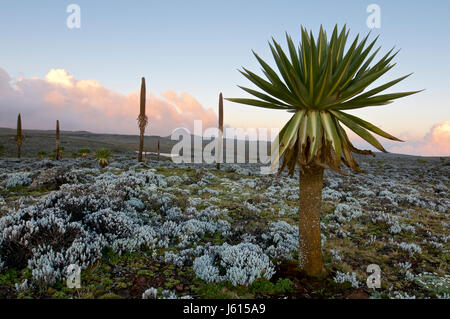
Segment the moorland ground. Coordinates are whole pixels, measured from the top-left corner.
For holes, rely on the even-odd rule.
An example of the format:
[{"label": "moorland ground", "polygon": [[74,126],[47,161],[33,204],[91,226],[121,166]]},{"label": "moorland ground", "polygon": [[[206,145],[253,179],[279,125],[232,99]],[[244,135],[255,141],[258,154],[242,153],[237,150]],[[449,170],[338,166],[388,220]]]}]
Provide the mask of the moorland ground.
[{"label": "moorland ground", "polygon": [[[298,172],[292,178],[283,173],[280,177],[260,174],[259,166],[254,164],[223,164],[220,171],[207,164],[175,164],[168,159],[147,156],[145,163],[137,163],[133,148],[117,147],[110,165],[102,170],[93,158],[64,158],[60,161],[33,158],[34,150],[20,160],[12,158],[13,153],[0,160],[0,298],[294,298],[449,298],[450,290],[449,259],[449,210],[450,158],[429,158],[377,153],[376,157],[358,157],[364,175],[347,171],[344,175],[331,171],[326,172],[321,215],[322,249],[327,276],[315,279],[304,276],[296,267],[298,240]],[[65,284],[65,270],[70,263],[82,266],[81,289],[70,289]],[[378,264],[381,269],[381,289],[369,289],[366,284],[369,264]],[[95,146],[82,140],[74,149]],[[105,147],[105,141],[95,140],[99,147]]]}]

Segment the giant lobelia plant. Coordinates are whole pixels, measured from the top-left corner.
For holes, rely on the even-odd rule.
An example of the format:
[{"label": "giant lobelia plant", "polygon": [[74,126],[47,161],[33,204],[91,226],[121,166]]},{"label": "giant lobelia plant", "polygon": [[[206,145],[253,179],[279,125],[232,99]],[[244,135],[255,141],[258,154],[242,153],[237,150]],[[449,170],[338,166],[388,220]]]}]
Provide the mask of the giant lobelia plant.
[{"label": "giant lobelia plant", "polygon": [[[240,98],[228,98],[229,101],[265,108],[284,110],[294,114],[278,134],[278,148],[273,165],[282,160],[279,173],[287,167],[291,176],[298,164],[300,172],[299,235],[299,255],[300,267],[309,275],[318,275],[323,272],[320,229],[320,210],[324,168],[341,171],[341,163],[356,171],[361,171],[352,153],[375,155],[370,151],[357,149],[352,144],[344,128],[348,128],[380,151],[387,152],[371,132],[394,141],[400,140],[368,122],[344,111],[371,106],[387,105],[396,99],[413,94],[420,91],[384,94],[379,94],[409,76],[407,75],[371,89],[365,90],[384,74],[395,66],[391,62],[398,52],[391,50],[378,61],[373,62],[380,48],[372,52],[378,37],[368,43],[369,34],[360,41],[359,36],[346,48],[349,32],[345,26],[339,31],[336,25],[329,40],[322,26],[316,40],[312,33],[301,27],[301,44],[296,48],[291,37],[287,34],[288,55],[275,40],[269,44],[277,67],[278,73],[253,51],[267,80],[244,68],[240,72],[263,92],[241,86],[241,88],[258,99]],[[272,152],[276,152],[276,147],[272,147]]]},{"label": "giant lobelia plant", "polygon": [[20,158],[21,158],[21,148],[25,137],[22,133],[22,127],[21,114],[19,113],[17,121],[17,125],[16,134],[14,137],[14,139],[17,145],[17,157]]},{"label": "giant lobelia plant", "polygon": [[142,157],[144,145],[144,137],[145,129],[148,123],[148,118],[146,115],[146,88],[145,79],[143,76],[141,80],[140,102],[140,111],[139,115],[137,119],[140,132],[139,150],[138,157],[138,161],[141,162],[143,161],[143,157]]},{"label": "giant lobelia plant", "polygon": [[59,120],[57,120],[56,123],[56,141],[55,158],[56,160],[60,160],[62,154],[61,149],[59,145],[60,145],[60,129]]}]

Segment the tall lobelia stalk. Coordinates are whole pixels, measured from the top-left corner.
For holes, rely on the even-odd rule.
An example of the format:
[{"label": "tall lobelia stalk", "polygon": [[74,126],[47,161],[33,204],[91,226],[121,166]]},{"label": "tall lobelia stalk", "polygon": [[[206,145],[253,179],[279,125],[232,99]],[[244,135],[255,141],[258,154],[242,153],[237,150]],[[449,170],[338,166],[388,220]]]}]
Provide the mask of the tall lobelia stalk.
[{"label": "tall lobelia stalk", "polygon": [[19,113],[17,121],[17,129],[16,136],[14,136],[14,139],[16,142],[18,150],[18,158],[21,158],[21,148],[23,141],[25,138],[25,137],[22,133],[22,129],[21,114]]},{"label": "tall lobelia stalk", "polygon": [[140,131],[140,137],[139,150],[138,161],[141,162],[143,161],[142,155],[143,151],[144,141],[144,135],[145,129],[148,123],[148,119],[146,115],[146,90],[145,79],[146,78],[142,77],[141,87],[140,98],[140,113],[138,117],[138,124]]},{"label": "tall lobelia stalk", "polygon": [[219,133],[217,146],[216,151],[217,154],[216,167],[219,171],[220,169],[220,163],[222,162],[223,154],[222,156],[223,142],[223,96],[221,92],[219,96],[218,123]]},{"label": "tall lobelia stalk", "polygon": [[159,160],[160,156],[160,137],[158,137],[157,146],[157,157]]},{"label": "tall lobelia stalk", "polygon": [[58,160],[60,159],[60,146],[59,148],[60,140],[60,129],[59,120],[57,120],[56,123],[56,153],[55,157],[57,161]]},{"label": "tall lobelia stalk", "polygon": [[245,91],[258,99],[240,98],[226,100],[264,108],[289,111],[293,115],[280,132],[278,137],[279,147],[274,142],[271,153],[276,155],[274,166],[282,159],[282,163],[279,173],[286,167],[292,176],[297,165],[299,169],[299,266],[309,275],[319,275],[324,271],[322,261],[320,225],[320,211],[324,169],[331,169],[341,172],[342,163],[357,172],[362,172],[352,153],[375,155],[370,151],[359,150],[353,146],[344,128],[346,127],[357,135],[382,152],[387,152],[372,133],[394,141],[400,140],[370,123],[345,111],[372,106],[375,107],[390,104],[393,100],[420,92],[418,91],[383,94],[379,94],[405,79],[408,75],[390,81],[374,88],[369,88],[378,79],[396,65],[390,63],[396,55],[392,49],[379,60],[373,61],[379,50],[371,52],[378,38],[368,43],[369,34],[360,41],[359,34],[350,45],[346,45],[349,32],[344,25],[340,32],[336,25],[330,39],[321,26],[317,39],[313,34],[302,27],[300,47],[296,47],[290,36],[286,34],[288,49],[287,54],[275,40],[269,45],[277,67],[277,71],[271,67],[254,52],[267,80],[244,68],[241,73],[263,91],[240,87]]}]

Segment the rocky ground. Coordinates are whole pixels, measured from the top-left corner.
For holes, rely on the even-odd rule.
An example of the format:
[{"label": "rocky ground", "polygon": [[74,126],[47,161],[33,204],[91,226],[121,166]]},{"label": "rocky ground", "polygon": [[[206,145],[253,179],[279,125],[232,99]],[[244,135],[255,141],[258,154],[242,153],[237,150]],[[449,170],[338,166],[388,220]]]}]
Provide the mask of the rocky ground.
[{"label": "rocky ground", "polygon": [[[147,159],[146,164],[137,164],[135,157],[115,157],[109,166],[102,170],[93,159],[83,158],[58,161],[32,159],[0,159],[0,298],[429,298],[450,298],[449,247],[449,211],[450,159],[385,155],[359,158],[364,174],[326,172],[321,221],[324,263],[328,274],[325,278],[307,278],[296,267],[298,232],[296,225],[298,214],[298,177],[259,175],[259,166],[244,164],[223,164],[220,171],[209,165],[177,165],[167,160]],[[81,266],[81,289],[70,289],[65,284],[67,267],[72,264]],[[376,263],[381,269],[381,289],[367,288],[367,267]]]}]

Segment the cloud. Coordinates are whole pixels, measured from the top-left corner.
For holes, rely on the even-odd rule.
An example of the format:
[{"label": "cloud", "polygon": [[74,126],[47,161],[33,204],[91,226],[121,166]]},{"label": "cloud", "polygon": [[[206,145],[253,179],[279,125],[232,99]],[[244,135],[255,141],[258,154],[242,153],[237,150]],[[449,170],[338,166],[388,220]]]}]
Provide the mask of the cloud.
[{"label": "cloud", "polygon": [[447,120],[433,125],[429,131],[422,140],[407,140],[406,142],[399,145],[393,146],[389,149],[391,152],[398,153],[414,155],[435,156],[450,156],[450,121]]},{"label": "cloud", "polygon": [[[124,95],[104,87],[98,82],[94,80],[77,80],[69,73],[62,69],[51,69],[44,79],[28,79],[20,78],[13,82],[7,72],[0,68],[0,127],[14,127],[17,115],[21,113],[24,128],[37,129],[53,129],[57,118],[61,123],[62,130],[85,130],[93,132],[105,133],[138,134],[137,119],[139,108],[139,91],[134,92]],[[193,131],[193,120],[203,120],[203,127],[215,126],[218,118],[212,109],[206,109],[193,97],[187,93],[179,93],[169,90],[159,96],[147,92],[146,112],[149,119],[149,125],[146,130],[147,135],[170,135],[175,128],[185,127]]]},{"label": "cloud", "polygon": [[63,69],[51,69],[49,73],[46,76],[46,81],[50,83],[59,84],[68,87],[73,87],[75,83],[75,80],[73,76]]},{"label": "cloud", "polygon": [[[450,156],[450,121],[446,120],[432,126],[423,138],[410,138],[411,134],[406,133],[398,136],[405,142],[399,142],[391,141],[375,135],[388,152],[392,153],[423,156]],[[348,130],[347,130],[349,137],[356,147],[362,149],[368,149],[378,151],[354,133]]]},{"label": "cloud", "polygon": [[[33,78],[29,79],[24,78],[12,79],[7,72],[0,68],[0,127],[14,127],[18,113],[22,114],[23,125],[25,129],[54,129],[57,118],[61,123],[62,130],[84,130],[101,133],[138,134],[137,119],[139,108],[139,90],[125,95],[103,87],[97,80],[77,80],[69,73],[62,69],[51,69],[44,79]],[[192,133],[194,120],[203,120],[203,129],[217,126],[217,117],[213,109],[206,109],[193,97],[187,93],[179,93],[169,90],[158,96],[147,91],[147,115],[149,119],[149,125],[146,130],[146,134],[167,136],[171,134],[174,129],[180,127],[187,127]],[[406,138],[401,136],[406,142],[402,143],[394,142],[380,138],[380,140],[387,150],[393,153],[430,156],[450,156],[450,121],[446,120],[432,126],[427,134],[421,139]],[[350,132],[349,136],[357,148],[368,149],[373,149],[363,140]]]}]

